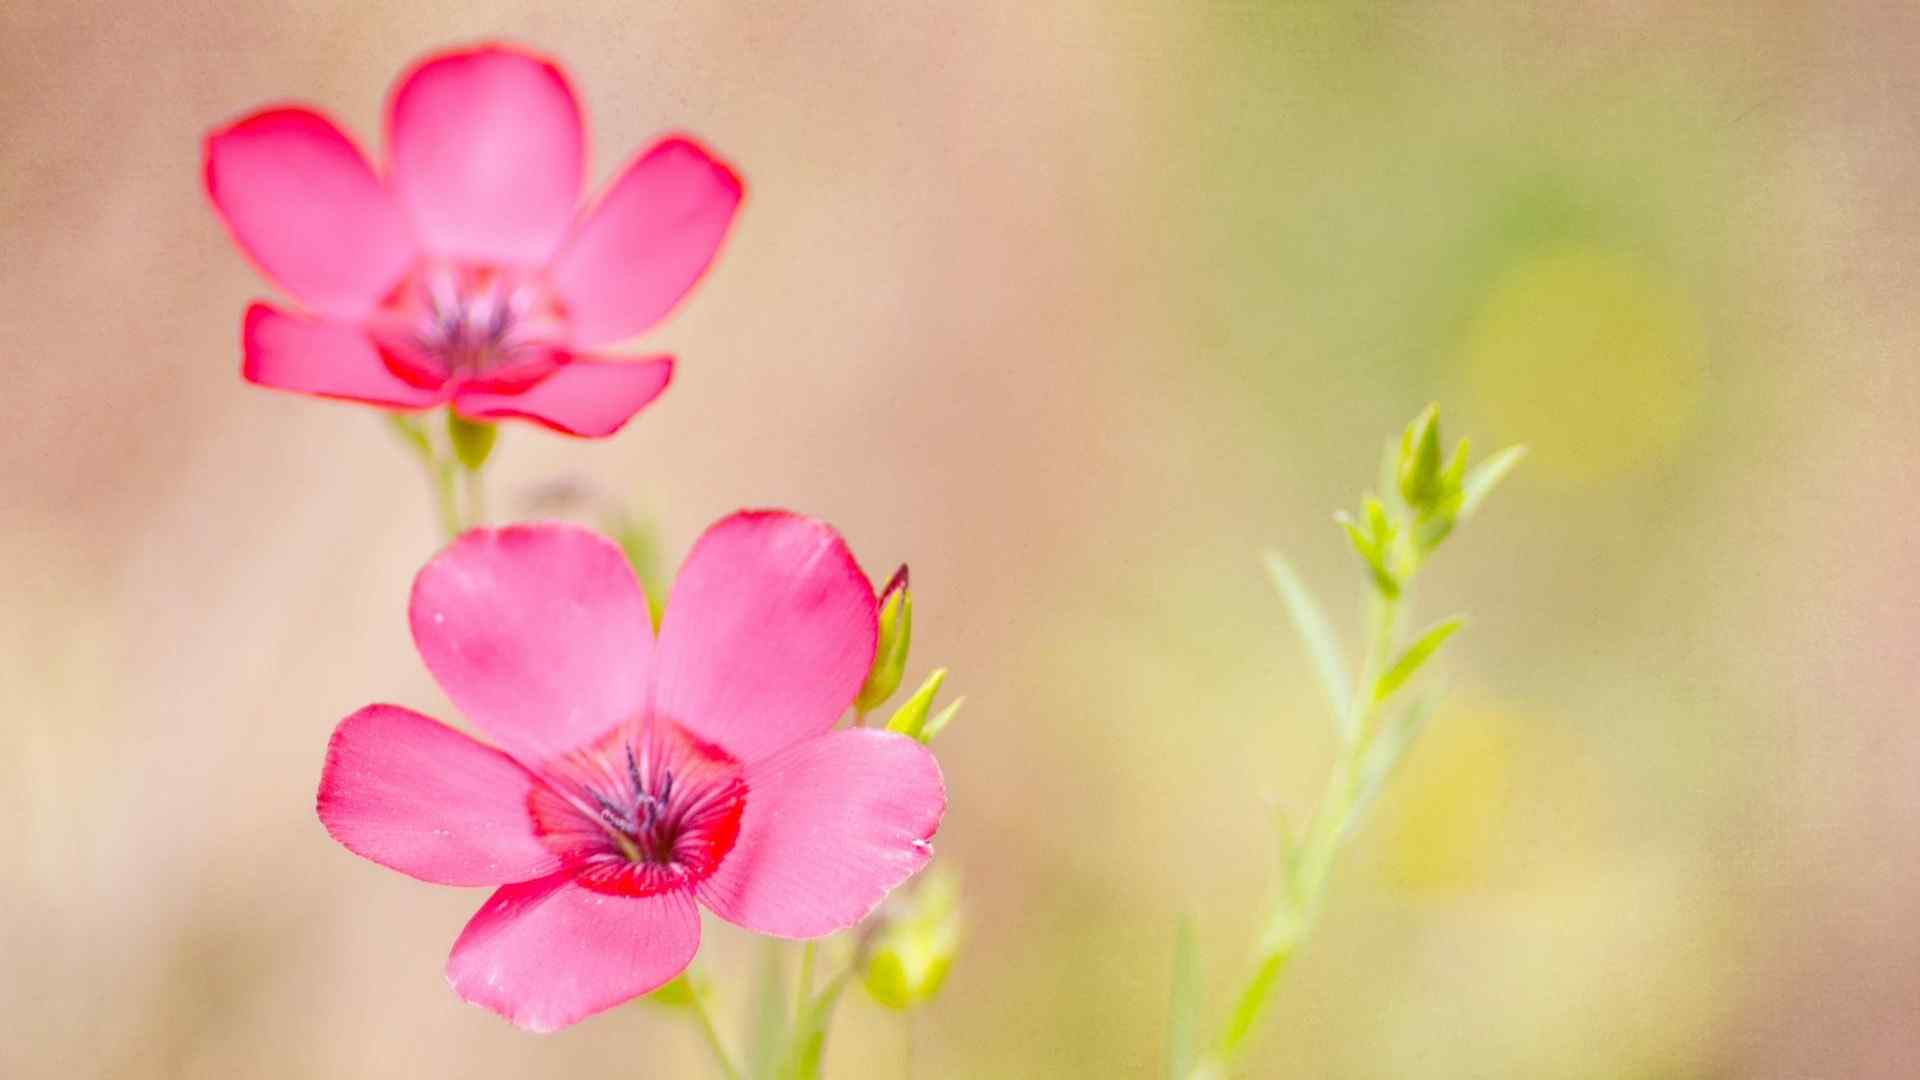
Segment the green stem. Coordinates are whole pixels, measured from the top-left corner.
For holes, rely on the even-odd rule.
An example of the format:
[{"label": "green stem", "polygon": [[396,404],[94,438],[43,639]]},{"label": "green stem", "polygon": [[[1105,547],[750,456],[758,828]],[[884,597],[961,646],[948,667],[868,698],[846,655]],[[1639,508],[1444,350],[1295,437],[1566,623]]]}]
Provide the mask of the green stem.
[{"label": "green stem", "polygon": [[429,475],[435,489],[443,539],[450,541],[458,537],[464,530],[455,477],[456,467],[452,461],[437,459],[428,463]]},{"label": "green stem", "polygon": [[794,1015],[799,1016],[805,1011],[811,998],[814,965],[816,956],[816,943],[812,940],[805,942],[802,950],[798,973]]},{"label": "green stem", "polygon": [[1355,713],[1350,737],[1343,743],[1323,793],[1281,884],[1254,955],[1251,973],[1236,996],[1226,1024],[1216,1044],[1192,1074],[1196,1078],[1223,1077],[1264,1014],[1274,988],[1319,917],[1334,863],[1352,821],[1359,768],[1375,735],[1380,702],[1376,699],[1378,679],[1392,661],[1405,594],[1405,584],[1398,596],[1375,590],[1369,607],[1368,640],[1352,704]]},{"label": "green stem", "polygon": [[704,996],[696,989],[692,994],[690,1010],[696,1019],[705,1041],[716,1063],[727,1080],[740,1080],[741,1074],[733,1062],[705,1004]]},{"label": "green stem", "polygon": [[467,510],[466,523],[468,527],[476,527],[486,524],[487,519],[483,472],[478,466],[464,469]]},{"label": "green stem", "polygon": [[451,457],[443,458],[437,450],[433,438],[418,416],[404,413],[388,413],[388,424],[421,464],[433,495],[444,539],[451,540],[463,530],[455,484],[456,463]]}]

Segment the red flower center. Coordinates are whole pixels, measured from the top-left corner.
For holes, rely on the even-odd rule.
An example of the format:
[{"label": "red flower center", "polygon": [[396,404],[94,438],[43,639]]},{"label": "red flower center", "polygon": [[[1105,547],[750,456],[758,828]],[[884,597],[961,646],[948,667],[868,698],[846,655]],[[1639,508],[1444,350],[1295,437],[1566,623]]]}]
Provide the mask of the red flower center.
[{"label": "red flower center", "polygon": [[657,718],[620,728],[588,746],[548,763],[541,771],[546,784],[533,792],[528,804],[540,839],[574,866],[579,883],[600,892],[642,896],[697,883],[712,873],[737,840],[747,790],[738,762],[720,749],[693,736],[669,721]]},{"label": "red flower center", "polygon": [[407,380],[435,387],[451,378],[509,384],[532,382],[562,362],[567,320],[563,308],[539,275],[498,267],[431,260],[423,262],[398,286],[372,318],[369,325],[387,363]]}]

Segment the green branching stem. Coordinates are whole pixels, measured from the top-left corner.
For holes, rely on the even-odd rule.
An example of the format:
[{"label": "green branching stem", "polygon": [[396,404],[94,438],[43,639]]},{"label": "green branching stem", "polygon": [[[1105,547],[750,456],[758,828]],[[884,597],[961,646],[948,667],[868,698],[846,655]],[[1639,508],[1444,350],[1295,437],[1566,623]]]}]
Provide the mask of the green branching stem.
[{"label": "green branching stem", "polygon": [[1221,1036],[1191,1075],[1197,1080],[1224,1077],[1261,1019],[1277,984],[1320,916],[1332,868],[1359,810],[1363,766],[1380,730],[1380,709],[1389,693],[1382,693],[1381,678],[1393,664],[1402,615],[1407,603],[1409,571],[1396,591],[1374,588],[1369,605],[1368,638],[1340,751],[1320,800],[1284,869],[1274,902],[1256,946],[1249,976],[1236,995]]},{"label": "green branching stem", "polygon": [[1194,1004],[1182,944],[1176,942],[1176,982],[1170,1025],[1169,1075],[1202,1080],[1225,1078],[1264,1013],[1273,990],[1319,918],[1337,856],[1428,719],[1436,699],[1431,695],[1400,711],[1389,712],[1388,705],[1463,623],[1455,616],[1419,631],[1404,649],[1399,639],[1412,581],[1426,558],[1486,497],[1526,454],[1523,447],[1510,447],[1469,470],[1464,439],[1449,459],[1443,455],[1437,410],[1429,406],[1383,454],[1379,492],[1364,497],[1359,515],[1336,515],[1371,583],[1366,642],[1351,696],[1347,694],[1337,642],[1310,591],[1282,556],[1269,552],[1268,569],[1305,644],[1336,715],[1341,744],[1324,792],[1301,836],[1283,830],[1284,856],[1272,907],[1255,948],[1250,969],[1217,1040],[1191,1068],[1190,1018]]}]

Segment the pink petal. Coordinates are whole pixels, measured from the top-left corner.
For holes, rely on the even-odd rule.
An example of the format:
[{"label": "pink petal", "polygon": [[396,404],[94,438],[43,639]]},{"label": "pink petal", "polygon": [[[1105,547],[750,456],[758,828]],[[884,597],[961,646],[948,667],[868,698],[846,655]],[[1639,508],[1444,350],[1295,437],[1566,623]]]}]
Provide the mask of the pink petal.
[{"label": "pink petal", "polygon": [[810,739],[748,767],[745,776],[748,793],[738,841],[715,873],[698,885],[700,899],[720,917],[754,931],[785,937],[816,937],[850,927],[867,916],[892,889],[923,867],[933,854],[929,841],[937,829],[947,803],[942,775],[932,754],[921,744],[903,735],[870,729],[845,729]]},{"label": "pink petal", "polygon": [[697,951],[701,933],[697,907],[686,891],[672,891],[645,897],[625,897],[590,891],[562,873],[541,880],[501,887],[473,917],[453,947],[445,973],[462,999],[492,1010],[523,1029],[552,1032],[661,986],[685,969]]},{"label": "pink petal", "polygon": [[643,710],[652,631],[646,599],[619,546],[590,530],[570,524],[549,523],[470,531],[434,557],[415,578],[409,615],[415,642],[429,669],[463,713],[522,762],[534,766],[594,741]]},{"label": "pink petal", "polygon": [[372,342],[357,328],[343,324],[295,317],[257,302],[246,311],[243,327],[243,377],[255,384],[288,391],[402,409],[418,409],[438,404],[445,396],[441,389],[421,386],[399,377],[386,363]]},{"label": "pink petal", "polygon": [[353,143],[326,118],[305,109],[279,108],[252,115],[207,136],[204,148],[204,179],[210,197],[238,244],[266,274],[314,312],[349,319],[365,315],[395,285],[416,259],[416,243],[409,223]]},{"label": "pink petal", "polygon": [[390,102],[388,116],[389,176],[394,191],[409,212],[425,244],[437,255],[535,267],[546,263],[574,217],[581,195],[585,145],[580,108],[564,75],[552,62],[523,51],[496,45],[430,56],[404,76]]},{"label": "pink petal", "polygon": [[523,391],[507,392],[469,385],[458,390],[453,405],[462,416],[483,420],[513,418],[529,420],[564,434],[586,437],[604,437],[618,432],[631,417],[661,394],[670,382],[674,364],[670,356],[624,359],[577,356]]},{"label": "pink petal", "polygon": [[730,516],[710,528],[696,544],[678,575],[664,617],[658,649],[654,698],[657,711],[748,763],[831,727],[852,702],[872,663],[876,634],[875,600],[870,584],[840,537],[823,522],[781,511],[746,511]]},{"label": "pink petal", "polygon": [[551,281],[568,306],[575,344],[586,347],[624,340],[656,324],[692,287],[713,260],[744,193],[741,181],[730,167],[687,138],[672,138],[662,141],[631,164],[579,226],[551,266]]},{"label": "pink petal", "polygon": [[409,709],[389,705],[371,705],[345,718],[333,734],[319,790],[318,813],[329,834],[355,854],[425,881],[458,886],[494,885],[537,878],[556,871],[562,862],[535,834],[528,801],[538,781],[510,757]]}]

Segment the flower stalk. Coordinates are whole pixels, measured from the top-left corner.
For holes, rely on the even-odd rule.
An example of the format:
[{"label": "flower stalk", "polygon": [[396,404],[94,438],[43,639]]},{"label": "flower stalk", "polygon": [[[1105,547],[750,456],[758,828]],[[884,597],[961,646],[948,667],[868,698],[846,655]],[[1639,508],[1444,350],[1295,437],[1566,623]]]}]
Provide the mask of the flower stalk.
[{"label": "flower stalk", "polygon": [[1367,631],[1351,693],[1329,624],[1309,590],[1280,555],[1268,555],[1269,570],[1308,649],[1333,710],[1341,741],[1322,796],[1299,836],[1282,827],[1279,884],[1248,969],[1218,1036],[1203,1053],[1196,1053],[1184,1031],[1191,1026],[1197,984],[1184,948],[1177,960],[1168,1077],[1213,1080],[1227,1076],[1267,1010],[1275,988],[1324,910],[1332,871],[1341,852],[1430,716],[1436,697],[1426,696],[1396,710],[1397,695],[1463,622],[1457,617],[1441,621],[1402,645],[1402,629],[1413,580],[1431,552],[1468,517],[1525,452],[1513,447],[1469,471],[1465,441],[1443,461],[1437,412],[1429,406],[1388,452],[1381,494],[1366,496],[1360,516],[1336,515],[1362,563],[1369,586]]},{"label": "flower stalk", "polygon": [[726,1080],[741,1080],[742,1074],[732,1059],[705,1003],[703,994],[697,989],[691,993],[688,1007],[718,1068]]},{"label": "flower stalk", "polygon": [[468,529],[485,524],[484,467],[497,440],[497,426],[487,422],[469,421],[448,409],[446,448],[442,449],[429,427],[413,414],[387,413],[389,425],[422,465],[432,493],[443,540],[450,541]]}]

